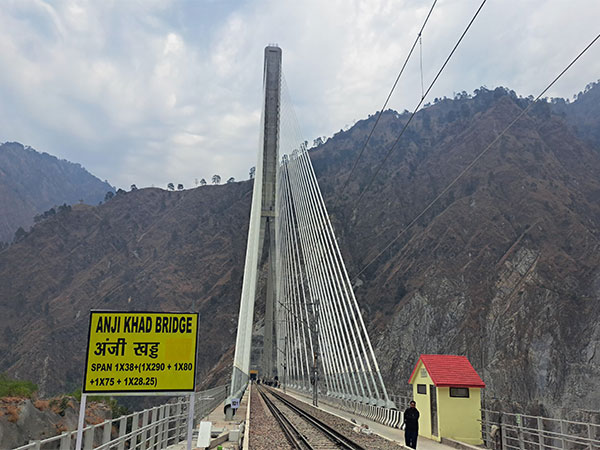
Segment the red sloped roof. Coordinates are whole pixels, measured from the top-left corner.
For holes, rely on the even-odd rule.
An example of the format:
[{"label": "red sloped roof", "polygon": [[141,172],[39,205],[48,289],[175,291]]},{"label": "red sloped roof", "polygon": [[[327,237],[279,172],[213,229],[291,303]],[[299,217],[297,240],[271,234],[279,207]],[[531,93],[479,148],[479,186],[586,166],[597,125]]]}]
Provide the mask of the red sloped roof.
[{"label": "red sloped roof", "polygon": [[414,368],[409,379],[410,384],[412,381],[420,361],[422,361],[429,375],[433,381],[436,387],[471,387],[484,388],[485,384],[474,369],[469,361],[465,356],[451,355],[421,355]]}]

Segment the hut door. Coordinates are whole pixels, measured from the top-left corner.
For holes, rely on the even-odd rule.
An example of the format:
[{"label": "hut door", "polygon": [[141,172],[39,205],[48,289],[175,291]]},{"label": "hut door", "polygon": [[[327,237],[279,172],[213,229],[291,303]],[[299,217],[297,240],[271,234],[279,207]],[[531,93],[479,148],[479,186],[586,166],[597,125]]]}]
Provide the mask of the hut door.
[{"label": "hut door", "polygon": [[431,422],[431,432],[432,436],[438,436],[438,431],[437,408],[437,394],[435,385],[430,385],[430,400]]}]

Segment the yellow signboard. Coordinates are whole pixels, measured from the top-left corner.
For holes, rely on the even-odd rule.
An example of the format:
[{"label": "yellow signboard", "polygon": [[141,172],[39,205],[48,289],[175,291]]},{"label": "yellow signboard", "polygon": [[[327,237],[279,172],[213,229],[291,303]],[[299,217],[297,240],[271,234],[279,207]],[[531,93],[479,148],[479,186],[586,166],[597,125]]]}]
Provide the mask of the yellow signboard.
[{"label": "yellow signboard", "polygon": [[193,391],[195,386],[198,317],[198,313],[119,312],[111,311],[90,311],[90,323],[83,390],[84,393],[178,392]]}]

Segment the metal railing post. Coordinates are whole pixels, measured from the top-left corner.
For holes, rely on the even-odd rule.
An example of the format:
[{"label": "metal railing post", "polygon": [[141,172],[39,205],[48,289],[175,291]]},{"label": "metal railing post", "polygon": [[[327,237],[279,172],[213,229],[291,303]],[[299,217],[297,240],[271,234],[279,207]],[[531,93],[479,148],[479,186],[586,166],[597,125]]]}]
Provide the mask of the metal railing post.
[{"label": "metal railing post", "polygon": [[538,444],[539,450],[543,450],[544,445],[545,443],[543,429],[543,418],[541,417],[537,417],[538,440]]},{"label": "metal railing post", "polygon": [[70,440],[71,433],[67,432],[61,434],[60,443],[60,450],[70,450],[70,444],[71,438]]},{"label": "metal railing post", "polygon": [[139,433],[135,433],[139,428],[139,412],[137,412],[133,414],[132,419],[132,425],[131,429],[132,433],[132,436],[130,440],[130,444],[129,448],[132,449],[136,449],[138,438]]},{"label": "metal railing post", "polygon": [[93,448],[94,432],[94,428],[92,427],[88,427],[88,428],[84,430],[84,439],[83,446],[84,450],[92,450]]},{"label": "metal railing post", "polygon": [[176,441],[179,441],[181,437],[181,422],[182,406],[181,399],[179,399],[176,405],[175,415],[176,415],[175,427],[175,431]]},{"label": "metal railing post", "polygon": [[524,440],[523,435],[522,420],[522,416],[519,414],[516,415],[517,423],[517,428],[518,426],[517,432],[520,450],[524,450]]},{"label": "metal railing post", "polygon": [[504,450],[504,448],[507,444],[507,440],[506,427],[502,422],[502,414],[500,414],[499,419],[500,428],[501,432],[501,437],[500,450]]},{"label": "metal railing post", "polygon": [[112,424],[111,421],[106,421],[104,424],[103,430],[103,434],[101,443],[103,444],[107,444],[111,439]]},{"label": "metal railing post", "polygon": [[480,409],[481,415],[481,431],[482,439],[486,448],[490,448],[487,430],[487,421],[486,410],[482,408]]},{"label": "metal railing post", "polygon": [[147,432],[148,418],[149,412],[148,410],[144,410],[142,414],[142,425],[143,431],[141,435],[141,441],[140,450],[146,450],[148,434]]},{"label": "metal railing post", "polygon": [[158,406],[158,418],[157,431],[156,442],[157,448],[161,449],[164,448],[163,446],[163,442],[164,420],[164,411],[162,406]]},{"label": "metal railing post", "polygon": [[118,435],[119,439],[118,450],[124,450],[125,446],[125,439],[124,437],[126,433],[126,429],[127,419],[126,417],[121,417],[119,423],[119,433]]},{"label": "metal railing post", "polygon": [[168,442],[169,420],[169,405],[165,404],[163,407],[163,425],[162,442],[164,442],[165,449],[167,446],[168,448]]},{"label": "metal railing post", "polygon": [[171,427],[174,422],[172,415],[172,410],[171,408],[175,405],[167,404],[169,405],[165,405],[166,410],[165,431],[165,440],[167,447],[169,446],[170,434]]},{"label": "metal railing post", "polygon": [[157,429],[157,423],[158,411],[156,407],[155,406],[152,410],[151,423],[153,424],[150,428],[150,435],[149,448],[153,449],[154,447]]}]

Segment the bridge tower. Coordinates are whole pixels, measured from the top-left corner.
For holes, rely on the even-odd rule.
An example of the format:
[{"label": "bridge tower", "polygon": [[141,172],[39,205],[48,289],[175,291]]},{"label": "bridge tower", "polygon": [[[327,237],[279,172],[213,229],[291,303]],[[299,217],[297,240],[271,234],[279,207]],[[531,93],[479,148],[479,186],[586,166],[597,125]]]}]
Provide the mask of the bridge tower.
[{"label": "bridge tower", "polygon": [[250,358],[258,269],[266,244],[268,270],[264,328],[264,339],[262,371],[263,376],[270,377],[273,373],[273,327],[275,291],[275,222],[276,210],[275,206],[277,178],[280,119],[281,77],[282,50],[276,46],[266,46],[264,54],[264,68],[263,83],[264,101],[261,122],[261,137],[255,177],[247,247],[233,368],[230,398],[239,398],[249,378]]},{"label": "bridge tower", "polygon": [[281,71],[282,53],[280,47],[268,46],[265,50],[264,83],[265,102],[263,132],[263,151],[262,198],[261,217],[259,237],[259,252],[262,252],[265,237],[268,237],[268,271],[264,326],[264,341],[262,361],[263,374],[270,378],[273,374],[273,331],[275,287],[275,210],[279,140],[280,119]]},{"label": "bridge tower", "polygon": [[[263,86],[264,98],[260,131],[261,135],[254,184],[230,395],[226,405],[227,417],[232,418],[231,400],[242,396],[249,378],[254,311],[259,266],[264,262],[268,265],[264,330],[264,342],[261,372],[267,379],[283,370],[283,381],[287,386],[369,405],[395,407],[388,395],[329,217],[310,159],[306,141],[302,141],[300,136],[289,135],[289,117],[285,111],[286,135],[279,135],[282,109],[288,102],[281,102],[282,50],[274,45],[265,48]],[[277,341],[279,345],[274,364],[274,346]]]}]

